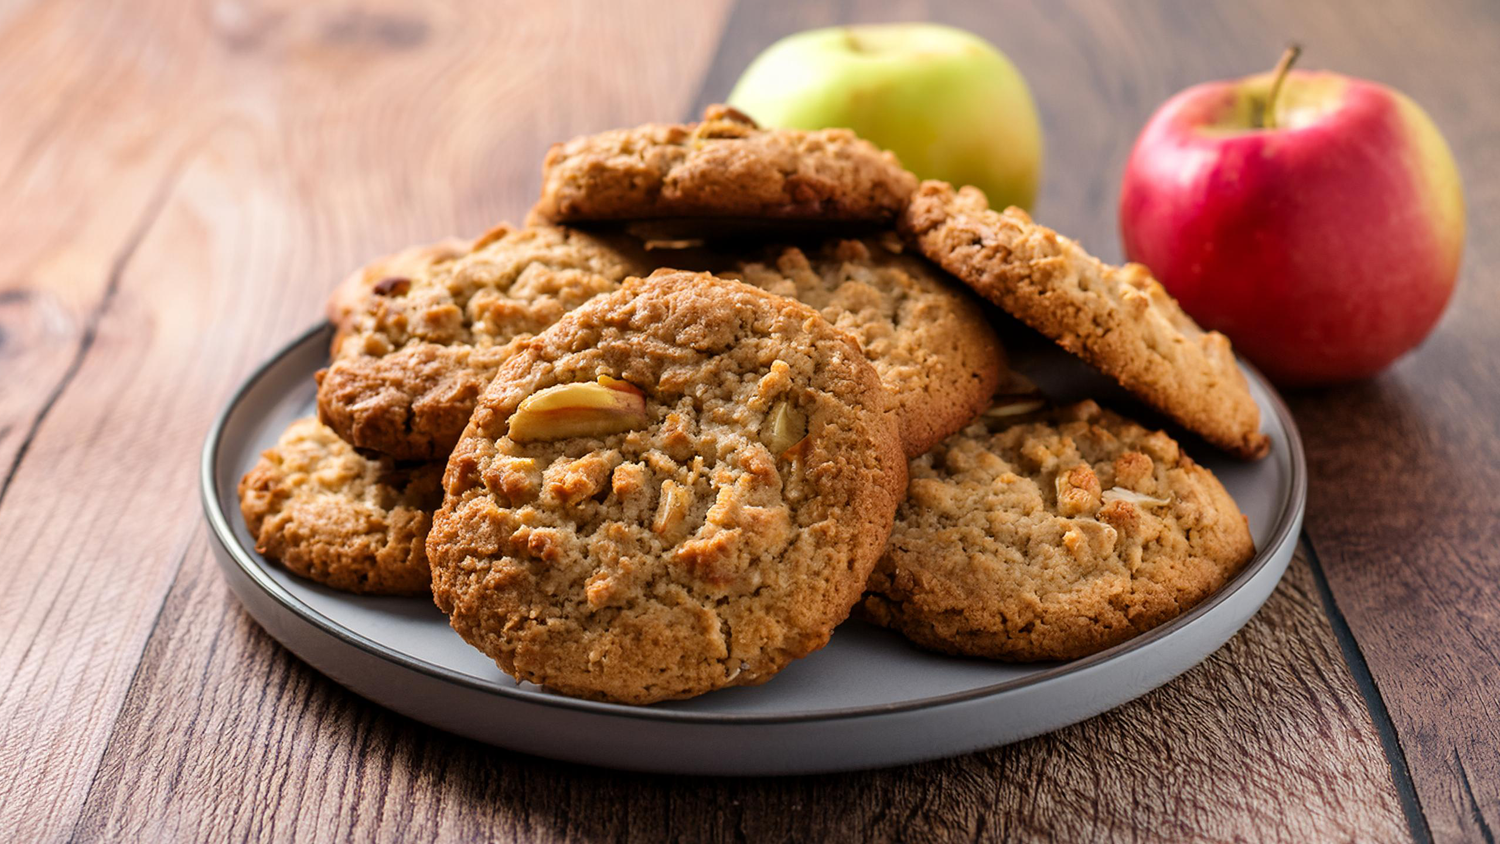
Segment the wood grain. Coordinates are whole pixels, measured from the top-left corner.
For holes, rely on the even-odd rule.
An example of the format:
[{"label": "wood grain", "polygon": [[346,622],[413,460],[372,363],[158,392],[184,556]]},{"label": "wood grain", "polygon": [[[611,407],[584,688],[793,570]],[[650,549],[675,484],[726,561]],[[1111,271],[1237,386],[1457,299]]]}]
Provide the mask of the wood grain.
[{"label": "wood grain", "polygon": [[348,268],[379,252],[520,216],[535,194],[545,145],[577,133],[678,115],[723,96],[745,62],[774,37],[799,28],[851,20],[943,19],[986,35],[1026,73],[1042,110],[1050,162],[1037,216],[1115,258],[1114,191],[1130,140],[1157,102],[1190,83],[1263,69],[1290,36],[1305,42],[1308,62],[1395,83],[1427,106],[1452,141],[1467,179],[1473,232],[1500,217],[1494,180],[1497,112],[1486,97],[1500,54],[1498,10],[1477,0],[1432,4],[1176,3],[782,2],[701,2],[664,11],[649,2],[520,4],[219,0],[204,4],[21,0],[0,10],[0,227],[8,257],[0,282],[0,829],[16,840],[1142,840],[1401,840],[1408,832],[1391,766],[1410,771],[1423,804],[1410,828],[1438,839],[1493,839],[1500,822],[1499,558],[1487,541],[1500,507],[1493,244],[1472,237],[1459,304],[1423,351],[1368,386],[1290,397],[1309,443],[1314,480],[1308,527],[1353,640],[1343,643],[1400,735],[1389,756],[1316,594],[1305,555],[1243,634],[1201,666],[1145,698],[1092,721],[1006,749],[896,770],[828,777],[728,781],[627,775],[522,757],[461,741],[375,707],[318,676],[268,639],[232,600],[209,561],[193,486],[196,451],[211,416],[250,367],[315,319],[325,290]]},{"label": "wood grain", "polygon": [[1299,557],[1263,612],[1220,652],[1173,683],[1102,717],[1008,748],[906,768],[848,775],[744,780],[626,774],[546,761],[475,745],[381,710],[315,674],[272,642],[237,605],[209,560],[196,547],[167,601],[74,833],[81,839],[310,840],[335,830],[356,840],[425,841],[744,841],[1253,840],[1257,841],[1400,840],[1406,830],[1375,731],[1344,668],[1304,560]]},{"label": "wood grain", "polygon": [[1500,271],[1500,246],[1484,234],[1500,223],[1499,110],[1474,81],[1500,76],[1500,6],[1475,0],[1423,3],[1115,4],[1081,1],[1045,4],[915,3],[796,4],[796,13],[768,14],[763,4],[736,16],[730,48],[739,52],[716,63],[705,99],[726,88],[761,45],[795,28],[845,21],[931,17],[982,33],[1004,51],[1027,77],[1042,113],[1048,162],[1036,216],[1111,260],[1120,257],[1115,214],[1119,178],[1136,132],[1160,101],[1196,82],[1268,69],[1289,39],[1304,44],[1304,66],[1329,68],[1393,85],[1422,104],[1445,133],[1466,179],[1470,236],[1458,293],[1439,329],[1419,351],[1373,382],[1342,389],[1301,392],[1288,397],[1307,442],[1312,482],[1307,528],[1354,639],[1355,663],[1368,666],[1381,710],[1389,710],[1398,739],[1390,749],[1400,771],[1409,770],[1422,805],[1412,824],[1420,835],[1495,841],[1500,827],[1500,557],[1491,535],[1500,519]]},{"label": "wood grain", "polygon": [[1500,246],[1489,234],[1500,222],[1500,183],[1496,182],[1500,112],[1493,99],[1478,102],[1464,80],[1500,76],[1500,7],[1475,1],[1417,8],[1398,4],[1349,20],[1351,40],[1327,51],[1327,63],[1387,81],[1420,101],[1447,135],[1465,179],[1470,235],[1457,294],[1438,330],[1421,349],[1372,382],[1346,388],[1288,396],[1307,441],[1311,482],[1307,528],[1338,602],[1392,717],[1434,840],[1495,841],[1500,834],[1500,552],[1493,538],[1500,519],[1500,286]]},{"label": "wood grain", "polygon": [[[0,677],[0,828],[23,840],[51,840],[73,826],[167,593],[187,562],[202,563],[201,524],[195,514],[194,453],[215,410],[254,363],[319,317],[325,292],[346,270],[375,253],[456,231],[473,235],[506,216],[519,216],[537,192],[540,155],[557,138],[681,111],[692,97],[723,22],[724,5],[710,2],[660,28],[648,3],[552,4],[544,16],[495,5],[317,4],[227,1],[210,4],[61,2],[12,5],[0,18],[0,180],[0,231],[8,245],[6,274],[0,280],[0,362],[7,377],[0,401]],[[621,43],[633,44],[630,75],[618,72]],[[213,630],[195,644],[211,649]]]}]

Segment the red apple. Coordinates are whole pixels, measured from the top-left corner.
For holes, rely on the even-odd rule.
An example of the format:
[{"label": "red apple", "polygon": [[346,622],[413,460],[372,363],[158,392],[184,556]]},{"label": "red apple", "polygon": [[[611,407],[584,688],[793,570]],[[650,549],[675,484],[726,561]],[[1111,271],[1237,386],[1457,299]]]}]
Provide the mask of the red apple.
[{"label": "red apple", "polygon": [[1326,72],[1287,72],[1293,49],[1274,73],[1199,85],[1179,93],[1156,112],[1138,138],[1125,170],[1120,205],[1121,230],[1128,258],[1144,264],[1201,324],[1228,334],[1237,349],[1280,384],[1325,384],[1373,375],[1419,343],[1436,324],[1455,286],[1465,228],[1462,191],[1455,163],[1442,136],[1425,112],[1403,94],[1375,83]]}]

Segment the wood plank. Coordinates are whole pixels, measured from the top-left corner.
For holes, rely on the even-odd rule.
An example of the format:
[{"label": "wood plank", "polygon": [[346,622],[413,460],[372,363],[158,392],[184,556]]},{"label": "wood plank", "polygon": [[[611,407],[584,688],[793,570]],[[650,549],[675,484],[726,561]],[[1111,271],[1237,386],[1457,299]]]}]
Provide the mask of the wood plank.
[{"label": "wood plank", "polygon": [[1387,82],[1420,101],[1447,135],[1465,179],[1470,233],[1459,288],[1445,320],[1422,348],[1370,383],[1288,396],[1307,441],[1311,479],[1307,528],[1333,592],[1392,717],[1434,840],[1495,840],[1500,833],[1500,553],[1492,538],[1500,516],[1500,352],[1495,341],[1500,312],[1500,247],[1487,233],[1500,224],[1500,188],[1494,139],[1500,132],[1500,106],[1471,82],[1500,76],[1500,9],[1483,2],[1454,2],[1418,7],[1396,4],[1353,17],[1321,12],[1329,26],[1350,26],[1350,37],[1320,50],[1326,64]]},{"label": "wood plank", "polygon": [[[207,564],[192,494],[192,453],[210,414],[252,363],[309,322],[323,291],[347,266],[378,251],[519,214],[536,190],[534,162],[551,139],[683,111],[710,52],[722,7],[665,26],[651,8],[569,5],[478,14],[458,7],[377,3],[321,9],[288,2],[214,4],[208,11],[159,2],[101,15],[96,3],[13,4],[0,14],[1,227],[16,258],[0,281],[0,468],[10,483],[0,513],[0,826],[20,838],[287,836],[347,830],[352,837],[594,839],[1053,837],[1400,838],[1404,828],[1373,729],[1299,564],[1263,614],[1223,652],[1170,686],[1108,716],[1014,748],[887,773],[752,782],[627,776],[511,756],[461,742],[368,705],[321,679],[269,642],[237,608]],[[1494,280],[1477,269],[1471,252],[1463,305],[1423,355],[1371,387],[1293,398],[1316,453],[1312,535],[1392,711],[1438,837],[1479,837],[1495,829],[1493,682],[1494,558],[1464,531],[1494,522],[1493,385],[1482,340],[1493,319]],[[1309,42],[1311,63],[1390,80],[1430,106],[1470,173],[1492,164],[1493,110],[1471,108],[1496,55],[1492,8],[1458,0],[1438,9],[1208,6],[1130,7],[1080,1],[1042,6],[934,5],[931,11],[988,35],[1027,72],[1043,108],[1052,159],[1040,216],[1111,255],[1115,180],[1131,137],[1155,103],[1187,83],[1259,69],[1290,32]],[[760,35],[848,16],[924,17],[928,4],[804,4],[789,18],[757,4],[723,49],[749,59]],[[1463,506],[1422,522],[1390,512],[1390,503],[1439,497],[1439,478]],[[721,57],[702,97],[721,97],[743,61]],[[1492,185],[1470,194],[1475,231],[1495,213]],[[1411,566],[1403,539],[1421,528],[1441,538]],[[1347,491],[1385,488],[1400,492],[1371,502]],[[1433,592],[1489,599],[1437,602]],[[56,490],[53,475],[88,478]],[[1367,455],[1394,454],[1381,469]]]},{"label": "wood plank", "polygon": [[[10,131],[0,134],[0,237],[13,246],[3,288],[1,366],[29,372],[0,394],[0,546],[7,550],[0,576],[0,827],[21,839],[50,840],[73,826],[167,592],[185,562],[201,561],[201,519],[194,510],[196,451],[210,419],[243,375],[271,350],[318,318],[324,294],[349,267],[381,251],[455,231],[470,234],[525,211],[537,189],[541,154],[558,137],[681,111],[691,98],[723,21],[723,4],[702,4],[661,28],[648,3],[560,3],[526,13],[493,5],[427,6],[380,2],[332,7],[270,0],[198,7],[163,1],[106,9],[84,2],[23,5],[0,20],[0,107]],[[620,43],[634,44],[633,74],[618,73]],[[212,629],[196,645],[212,649]]]},{"label": "wood plank", "polygon": [[[1263,614],[1225,650],[1172,685],[1108,716],[1012,748],[900,770],[832,777],[740,781],[638,776],[562,765],[475,746],[374,708],[290,660],[248,621],[198,554],[174,587],[77,829],[81,836],[167,832],[185,837],[310,836],[321,830],[385,840],[774,839],[788,840],[995,839],[1047,835],[1063,838],[1153,838],[1164,834],[1219,839],[1401,838],[1405,828],[1376,735],[1313,594],[1308,571],[1300,560]],[[126,770],[151,787],[127,789],[120,782]],[[220,631],[212,649],[200,644],[205,630]]]},{"label": "wood plank", "polygon": [[[57,4],[18,6],[0,21],[0,113],[7,115],[7,131],[0,134],[0,218],[7,241],[7,268],[0,276],[0,371],[5,372],[5,389],[0,392],[0,502],[4,499],[20,453],[95,337],[98,316],[118,274],[141,234],[142,221],[152,217],[173,166],[170,142],[141,146],[138,134],[126,129],[71,144],[61,139],[87,111],[102,123],[163,119],[174,106],[127,72],[132,58],[105,42],[124,16],[105,10],[94,27],[85,26],[82,8]],[[118,100],[107,96],[96,80],[113,77]],[[192,63],[191,51],[169,58],[181,67]],[[0,669],[8,665],[5,650],[0,647]]]},{"label": "wood plank", "polygon": [[[142,340],[152,317],[134,306],[134,324],[103,321],[110,304],[119,304],[122,277],[176,182],[179,133],[165,128],[154,143],[142,144],[138,128],[144,120],[172,124],[177,107],[168,92],[136,70],[148,52],[163,73],[187,75],[200,52],[189,43],[164,53],[138,39],[110,42],[110,33],[130,31],[128,11],[33,3],[7,17],[0,39],[0,102],[8,118],[0,153],[0,229],[9,247],[4,293],[6,389],[0,395],[0,546],[6,549],[0,585],[0,826],[47,833],[47,817],[59,806],[81,802],[87,785],[64,775],[75,758],[90,771],[103,747],[106,726],[123,695],[171,573],[112,556],[109,543],[127,515],[113,505],[121,487],[158,481],[149,450],[121,460],[122,405],[132,382],[131,371],[83,372],[85,358],[108,359]],[[159,544],[141,534],[151,526],[145,518],[134,528],[137,547],[176,564],[169,539]],[[98,449],[71,451],[41,428],[48,421],[72,439],[99,438]],[[188,442],[200,434],[158,417],[151,428]],[[77,126],[87,118],[118,129],[85,135]],[[90,397],[86,411],[64,398]],[[34,822],[16,825],[24,804]]]},{"label": "wood plank", "polygon": [[[1398,771],[1410,770],[1425,813],[1414,825],[1436,837],[1494,838],[1500,830],[1500,557],[1490,536],[1500,516],[1500,380],[1494,327],[1500,323],[1500,249],[1490,237],[1470,237],[1459,293],[1438,331],[1422,349],[1370,384],[1289,395],[1308,446],[1312,485],[1307,527],[1400,740],[1393,750]],[[1265,70],[1289,39],[1303,42],[1305,64],[1387,82],[1422,103],[1446,134],[1467,180],[1470,232],[1486,233],[1500,221],[1500,188],[1493,178],[1500,111],[1480,81],[1500,75],[1500,7],[1475,0],[1417,4],[1381,2],[1358,5],[1277,2],[1253,4],[1117,4],[1094,0],[1041,4],[935,4],[899,17],[934,17],[981,33],[998,45],[1026,75],[1043,115],[1048,162],[1037,216],[1111,260],[1120,256],[1115,215],[1119,177],[1138,128],[1168,96],[1196,82]],[[760,45],[804,24],[816,4],[799,4],[796,14],[748,13],[729,45],[739,53],[714,68],[715,87],[725,90]],[[886,18],[883,3],[824,4],[824,22]]]},{"label": "wood plank", "polygon": [[162,614],[75,832],[79,838],[238,840],[347,838],[389,841],[659,841],[990,841],[1021,838],[1080,840],[1401,840],[1407,832],[1375,731],[1345,668],[1301,556],[1262,613],[1222,650],[1169,685],[1099,718],[1011,747],[907,768],[833,776],[744,779],[646,776],[551,762],[477,745],[386,712],[322,678],[272,642],[234,601],[197,538]]}]

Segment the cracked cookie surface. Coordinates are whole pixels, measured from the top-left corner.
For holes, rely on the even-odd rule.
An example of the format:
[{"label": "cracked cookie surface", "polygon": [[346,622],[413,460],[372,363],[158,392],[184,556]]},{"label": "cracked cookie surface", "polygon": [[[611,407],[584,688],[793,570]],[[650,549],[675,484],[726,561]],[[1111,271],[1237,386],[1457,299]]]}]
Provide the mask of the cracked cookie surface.
[{"label": "cracked cookie surface", "polygon": [[389,296],[410,285],[412,279],[425,276],[441,265],[463,256],[469,251],[470,243],[457,238],[447,238],[435,243],[410,247],[375,260],[349,274],[331,293],[326,305],[326,315],[335,328],[335,334],[331,347],[335,354],[345,340],[369,324],[364,315],[372,296]]},{"label": "cracked cookie surface", "polygon": [[1190,459],[1166,433],[1151,431],[1088,402],[1018,417],[985,417],[910,464],[909,494],[898,510],[890,545],[871,578],[862,610],[866,618],[897,630],[920,645],[942,652],[1017,661],[1073,659],[1113,646],[1185,612],[1228,581],[1255,553],[1246,520],[1218,479]]},{"label": "cracked cookie surface", "polygon": [[239,483],[240,509],[259,553],[277,561],[294,573],[342,591],[370,594],[417,595],[429,592],[430,578],[424,545],[433,512],[442,502],[440,462],[401,468],[388,459],[367,459],[314,418],[295,421]]},{"label": "cracked cookie surface", "polygon": [[961,284],[917,255],[905,254],[894,235],[871,240],[834,240],[809,253],[797,247],[774,248],[762,261],[741,262],[725,276],[738,278],[773,293],[793,298],[818,310],[828,321],[857,340],[898,406],[906,455],[914,458],[963,427],[989,403],[1006,370],[1004,352],[979,303]]},{"label": "cracked cookie surface", "polygon": [[843,128],[812,131],[760,128],[750,118],[724,105],[709,106],[701,122],[693,124],[652,124],[581,137],[551,147],[544,162],[542,194],[532,213],[554,222],[720,218],[890,225],[916,186],[918,180],[901,166],[895,157]]},{"label": "cracked cookie surface", "polygon": [[[640,704],[766,681],[793,660],[822,647],[853,606],[886,542],[906,471],[896,418],[877,376],[854,342],[805,305],[708,274],[662,271],[583,305],[538,336],[500,369],[448,463],[445,500],[429,537],[436,600],[460,635],[515,677],[576,696]],[[551,423],[559,424],[557,440],[545,434]],[[598,436],[579,432],[598,423]]]},{"label": "cracked cookie surface", "polygon": [[516,228],[501,225],[460,252],[445,244],[405,253],[373,272],[358,273],[338,289],[329,307],[337,327],[331,365],[319,374],[318,417],[353,445],[405,460],[445,459],[466,424],[480,393],[499,366],[527,339],[595,295],[616,289],[626,277],[647,272],[644,254],[622,238],[603,238],[572,230],[547,226]]},{"label": "cracked cookie surface", "polygon": [[969,186],[956,191],[945,182],[924,181],[901,218],[900,229],[925,255],[1002,308],[1111,377],[1163,413],[1216,446],[1247,460],[1266,455],[1271,442],[1260,430],[1260,413],[1225,335],[1202,330],[1142,265],[1110,266],[1089,255],[1077,243],[1035,223],[1021,209],[991,210],[982,192]]}]

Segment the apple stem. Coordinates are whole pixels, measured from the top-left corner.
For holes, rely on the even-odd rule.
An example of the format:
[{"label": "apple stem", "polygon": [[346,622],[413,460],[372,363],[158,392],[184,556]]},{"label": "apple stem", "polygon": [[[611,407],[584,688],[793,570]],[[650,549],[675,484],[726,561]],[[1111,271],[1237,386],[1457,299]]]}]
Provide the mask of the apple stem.
[{"label": "apple stem", "polygon": [[1266,129],[1276,129],[1276,101],[1288,72],[1301,53],[1300,45],[1293,43],[1285,49],[1273,71],[1273,79],[1264,111],[1263,123]]}]

